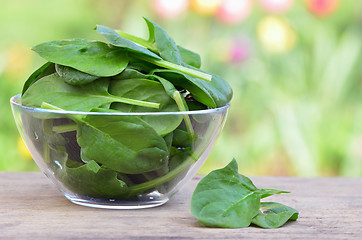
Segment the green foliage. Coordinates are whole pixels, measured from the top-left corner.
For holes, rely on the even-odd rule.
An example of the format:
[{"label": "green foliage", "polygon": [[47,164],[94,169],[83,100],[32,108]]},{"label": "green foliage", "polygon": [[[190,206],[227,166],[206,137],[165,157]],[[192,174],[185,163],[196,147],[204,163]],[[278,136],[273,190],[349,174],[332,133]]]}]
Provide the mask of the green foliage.
[{"label": "green foliage", "polygon": [[[189,116],[183,115],[128,115],[123,113],[166,112],[188,111],[188,106],[185,98],[195,101],[204,99],[203,92],[208,92],[215,85],[215,81],[205,82],[199,96],[185,85],[179,85],[178,89],[168,80],[153,73],[161,70],[158,65],[153,65],[153,58],[161,59],[161,63],[171,68],[175,74],[210,75],[188,66],[182,66],[181,55],[178,55],[179,65],[168,62],[164,59],[175,61],[171,57],[178,48],[172,39],[157,25],[148,20],[150,31],[155,33],[155,41],[166,45],[160,49],[159,55],[122,37],[112,29],[98,26],[97,30],[111,42],[112,46],[105,43],[81,39],[53,41],[40,44],[33,48],[41,56],[51,62],[38,69],[25,83],[21,103],[25,106],[64,111],[64,117],[59,119],[39,119],[34,115],[26,129],[31,131],[27,134],[32,137],[34,125],[39,128],[34,132],[45,133],[38,150],[43,154],[44,160],[54,172],[60,181],[70,189],[89,197],[126,199],[135,197],[139,194],[147,193],[156,189],[161,193],[174,187],[180,177],[185,176],[187,169],[199,158],[193,153],[197,138]],[[133,64],[127,64],[135,59],[145,67],[134,69]],[[58,136],[63,143],[51,141],[48,136]],[[73,113],[68,115],[66,111],[92,112],[86,115]],[[231,94],[224,96],[218,92],[220,98],[231,100]],[[152,58],[138,59],[137,55],[145,55]],[[224,79],[218,78],[217,80],[228,86]],[[189,57],[194,55],[197,63],[198,58],[195,54],[187,53]],[[53,73],[47,74],[50,67]],[[97,113],[115,113],[102,115]],[[216,107],[214,104],[206,107]],[[183,130],[185,125],[187,132]]]},{"label": "green foliage", "polygon": [[23,105],[34,107],[41,107],[42,103],[45,102],[56,105],[56,106],[66,110],[81,111],[90,111],[93,109],[105,104],[115,102],[122,102],[130,104],[134,104],[144,106],[158,108],[158,104],[135,100],[109,94],[108,90],[109,84],[109,79],[103,78],[84,85],[74,86],[68,84],[56,73],[44,77],[33,84],[25,93],[22,97],[21,101]]},{"label": "green foliage", "polygon": [[[128,104],[118,103],[113,103],[111,108],[123,112],[154,112],[158,111],[167,112],[173,112],[178,111],[178,107],[175,101],[168,96],[160,82],[144,79],[125,79],[118,81],[111,81],[109,88],[109,92],[114,95],[126,98],[158,103],[160,104],[159,109],[151,109]],[[157,133],[163,136],[173,131],[182,121],[182,116],[174,115],[176,116],[142,116],[141,118],[153,127]]]},{"label": "green foliage", "polygon": [[64,40],[47,42],[34,46],[32,49],[42,57],[51,62],[62,65],[74,68],[78,70],[95,76],[104,77],[113,76],[123,71],[128,63],[128,59],[127,54],[123,53],[123,51],[117,48],[111,48],[106,43],[94,41],[90,41],[85,39],[75,39],[73,40]]},{"label": "green foliage", "polygon": [[167,79],[176,86],[186,88],[194,97],[197,101],[205,105],[213,107],[218,107],[223,106],[228,103],[231,99],[232,95],[232,91],[229,85],[221,78],[217,76],[213,75],[211,81],[207,82],[202,80],[177,71],[164,69],[158,69],[153,71],[153,73],[166,79]]},{"label": "green foliage", "polygon": [[200,222],[209,227],[234,228],[240,228],[247,227],[252,223],[264,228],[276,228],[281,226],[289,220],[296,220],[298,217],[298,212],[291,208],[278,203],[261,203],[259,199],[275,194],[285,193],[285,191],[270,189],[257,189],[250,179],[238,173],[238,165],[234,158],[226,167],[213,171],[203,178],[198,184],[192,196],[191,205],[191,212]]},{"label": "green foliage", "polygon": [[276,228],[280,227],[285,224],[288,220],[297,220],[299,214],[298,211],[292,208],[279,203],[271,202],[262,202],[258,213],[252,220],[252,223],[260,227],[265,228]]},{"label": "green foliage", "polygon": [[55,67],[56,71],[60,77],[62,77],[66,83],[73,85],[82,85],[93,82],[95,80],[101,77],[97,76],[96,76],[81,72],[73,68],[57,64],[55,64]]},{"label": "green foliage", "polygon": [[77,136],[78,144],[82,148],[82,152],[88,159],[92,159],[108,168],[122,173],[135,174],[153,171],[167,164],[168,150],[164,139],[148,124],[140,118],[133,116],[104,116],[102,117],[90,115],[81,120],[78,126]]}]

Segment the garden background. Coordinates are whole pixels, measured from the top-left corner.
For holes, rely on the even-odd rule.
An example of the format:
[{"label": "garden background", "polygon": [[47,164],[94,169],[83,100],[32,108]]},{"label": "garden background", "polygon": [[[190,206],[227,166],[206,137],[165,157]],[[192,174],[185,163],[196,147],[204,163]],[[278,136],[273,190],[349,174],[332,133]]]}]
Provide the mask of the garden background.
[{"label": "garden background", "polygon": [[213,169],[225,166],[233,157],[238,160],[240,173],[251,175],[334,176],[362,176],[362,1],[356,0],[162,0],[31,0],[0,0],[0,165],[0,171],[31,171],[38,170],[17,132],[9,104],[10,97],[21,92],[22,86],[26,78],[45,61],[30,50],[31,46],[47,41],[80,37],[94,39],[101,39],[93,29],[97,23],[147,38],[147,29],[142,17],[146,16],[157,22],[181,45],[199,53],[202,59],[202,68],[219,75],[228,80],[234,91],[234,95],[225,128],[213,151],[200,173],[207,173]]}]

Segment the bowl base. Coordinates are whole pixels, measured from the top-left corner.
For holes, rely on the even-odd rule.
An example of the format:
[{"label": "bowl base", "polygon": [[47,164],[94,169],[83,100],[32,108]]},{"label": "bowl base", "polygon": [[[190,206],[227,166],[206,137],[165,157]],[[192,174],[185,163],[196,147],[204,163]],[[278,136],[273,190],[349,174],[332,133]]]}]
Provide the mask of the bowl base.
[{"label": "bowl base", "polygon": [[165,204],[169,199],[167,198],[159,199],[151,201],[128,201],[122,200],[104,199],[86,198],[88,199],[82,198],[78,198],[74,197],[66,196],[68,200],[69,200],[73,203],[83,206],[96,208],[111,209],[123,209],[125,210],[150,208],[159,206]]}]

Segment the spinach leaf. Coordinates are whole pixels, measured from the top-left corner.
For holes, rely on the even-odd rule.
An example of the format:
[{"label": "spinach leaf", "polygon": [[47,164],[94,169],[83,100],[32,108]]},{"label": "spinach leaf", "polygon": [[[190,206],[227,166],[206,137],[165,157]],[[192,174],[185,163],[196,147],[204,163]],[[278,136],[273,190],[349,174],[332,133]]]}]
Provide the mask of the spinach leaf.
[{"label": "spinach leaf", "polygon": [[125,49],[130,52],[137,54],[145,55],[149,57],[157,59],[161,59],[158,55],[152,52],[146,48],[142,46],[138,45],[131,41],[122,37],[114,30],[105,26],[99,25],[96,26],[96,31],[102,35],[114,46]]},{"label": "spinach leaf", "polygon": [[192,143],[190,136],[187,131],[183,129],[178,128],[173,131],[173,138],[172,145],[178,147],[191,147]]},{"label": "spinach leaf", "polygon": [[135,69],[134,69],[127,67],[124,71],[117,75],[112,77],[112,80],[117,80],[134,79],[147,79],[148,77],[149,76],[140,72]]},{"label": "spinach leaf", "polygon": [[74,86],[67,84],[63,80],[58,74],[54,73],[43,78],[34,83],[25,93],[21,100],[23,105],[34,107],[41,107],[42,102],[47,102],[65,110],[80,111],[89,111],[92,109],[107,103],[117,102],[121,102],[129,104],[135,104],[143,106],[155,107],[158,108],[158,104],[145,102],[137,100],[134,100],[112,95],[108,93],[109,79],[103,78],[94,81],[86,85]]},{"label": "spinach leaf", "polygon": [[[169,96],[175,101],[178,107],[179,111],[184,112],[189,110],[185,100],[183,96],[181,94],[174,86],[171,82],[167,81],[167,80],[155,75],[149,75],[149,78],[154,78],[158,80],[163,85],[164,89]],[[195,133],[190,119],[190,116],[184,113],[183,118],[185,123],[189,134],[190,138],[191,139],[195,137]]]},{"label": "spinach leaf", "polygon": [[[155,102],[159,103],[160,107],[157,109],[152,109],[128,104],[118,103],[113,103],[110,108],[123,112],[178,112],[178,107],[174,100],[167,95],[164,90],[162,85],[158,82],[145,79],[127,79],[125,80],[114,80],[110,82],[109,90],[110,94],[125,98],[133,99],[142,101]],[[146,115],[140,117],[153,127],[159,135],[165,135],[173,131],[182,122],[182,115]]]},{"label": "spinach leaf", "polygon": [[124,70],[128,63],[128,58],[127,53],[119,48],[111,48],[105,43],[97,41],[92,41],[84,39],[76,39],[72,40],[63,40],[46,42],[35,46],[33,49],[36,52],[42,57],[51,62],[62,65],[71,67],[83,72],[96,76],[104,77],[113,76]]},{"label": "spinach leaf", "polygon": [[182,47],[182,46],[177,45],[177,47],[181,56],[183,63],[187,63],[185,64],[198,68],[202,67],[201,66],[201,60],[200,55],[192,51]]},{"label": "spinach leaf", "polygon": [[252,223],[263,228],[276,228],[280,227],[285,224],[288,220],[297,220],[299,214],[298,211],[292,208],[279,203],[273,202],[262,202],[258,214],[253,218]]},{"label": "spinach leaf", "polygon": [[131,174],[137,174],[152,171],[160,168],[167,163],[168,155],[168,148],[163,138],[157,134],[151,126],[137,116],[95,116],[89,115],[83,119],[78,119],[79,124],[77,134],[78,143],[82,149],[82,154],[88,158],[102,164],[108,168],[122,173]]},{"label": "spinach leaf", "polygon": [[73,85],[81,85],[89,83],[94,81],[95,80],[100,78],[100,77],[88,74],[77,70],[73,68],[57,64],[55,64],[55,67],[56,71],[61,78],[67,83]]},{"label": "spinach leaf", "polygon": [[64,165],[62,169],[55,173],[66,187],[71,190],[85,196],[97,198],[124,198],[127,191],[127,184],[123,181],[119,179],[117,172],[100,166],[93,160],[85,164],[68,159]]},{"label": "spinach leaf", "polygon": [[285,191],[274,189],[258,189],[258,193],[261,194],[261,199],[268,197],[272,195],[284,193],[291,193],[287,191]]},{"label": "spinach leaf", "polygon": [[219,107],[226,105],[231,100],[232,96],[232,92],[231,88],[225,80],[215,75],[212,75],[212,79],[210,82],[204,81],[198,78],[182,73],[178,71],[163,69],[155,69],[152,73],[159,76],[164,78],[172,83],[176,86],[181,87],[189,91],[194,99],[203,104],[212,108]]},{"label": "spinach leaf", "polygon": [[24,84],[22,92],[22,95],[24,95],[25,91],[36,81],[43,77],[51,74],[55,72],[55,67],[54,63],[48,62],[32,73],[30,77],[28,78]]},{"label": "spinach leaf", "polygon": [[147,24],[149,31],[149,41],[154,41],[157,47],[160,56],[165,60],[171,62],[175,64],[181,65],[182,61],[180,53],[178,48],[174,40],[168,35],[164,29],[163,29],[156,23],[147,18],[144,18]]},{"label": "spinach leaf", "polygon": [[238,167],[235,159],[234,159],[223,169],[214,170],[201,180],[197,186],[192,196],[191,205],[191,212],[199,221],[207,226],[213,227],[236,228],[246,227],[253,223],[259,226],[267,228],[274,228],[282,226],[289,219],[296,220],[298,216],[298,212],[292,208],[276,203],[260,203],[260,199],[274,194],[287,193],[284,191],[269,189],[257,189],[250,179],[238,173]]},{"label": "spinach leaf", "polygon": [[[98,33],[102,34],[113,46],[118,47],[127,51],[130,53],[130,57],[139,59],[147,62],[164,68],[176,70],[189,75],[202,79],[206,81],[211,81],[211,75],[201,71],[198,69],[193,69],[189,67],[185,67],[183,63],[182,65],[164,60],[156,54],[149,50],[145,47],[137,44],[123,37],[118,33],[114,30],[104,26],[97,25],[96,29]],[[172,45],[167,44],[168,47],[162,50],[168,58],[173,59],[174,50],[166,49]],[[161,38],[164,44],[166,40],[163,34]],[[147,43],[149,42],[143,40],[142,42],[146,42],[146,45],[151,45]],[[181,58],[180,55],[179,57],[175,57],[175,59]],[[176,52],[178,52],[178,49],[176,45]],[[136,39],[133,36],[132,39]],[[177,59],[172,61],[178,61]]]},{"label": "spinach leaf", "polygon": [[192,196],[191,205],[191,212],[199,221],[207,226],[229,228],[237,228],[249,226],[253,217],[257,215],[260,205],[260,195],[256,192],[257,188],[253,184],[250,179],[238,173],[238,168],[235,158],[225,168],[213,171],[201,180],[197,186]]},{"label": "spinach leaf", "polygon": [[131,69],[136,70],[142,73],[147,74],[154,70],[156,68],[158,68],[157,65],[155,65],[151,63],[150,62],[135,58],[131,58],[129,59],[129,63],[127,67],[127,68]]}]

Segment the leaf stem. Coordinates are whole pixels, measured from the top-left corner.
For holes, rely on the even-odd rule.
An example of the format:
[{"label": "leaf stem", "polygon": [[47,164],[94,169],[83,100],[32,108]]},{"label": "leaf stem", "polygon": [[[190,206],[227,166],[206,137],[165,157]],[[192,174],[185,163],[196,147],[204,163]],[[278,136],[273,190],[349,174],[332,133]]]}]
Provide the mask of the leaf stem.
[{"label": "leaf stem", "polygon": [[[182,100],[182,97],[179,91],[175,91],[173,94],[173,97],[180,111],[187,111],[186,106],[185,108],[184,104]],[[193,139],[195,134],[189,115],[185,114],[183,116],[184,122],[185,120],[186,127],[190,135],[191,139]]]},{"label": "leaf stem", "polygon": [[125,103],[127,104],[134,105],[151,108],[159,109],[160,104],[158,103],[144,101],[132,99],[125,98],[112,95],[108,96],[105,98],[111,99],[117,102]]},{"label": "leaf stem", "polygon": [[[41,108],[48,109],[52,110],[65,111],[65,110],[54,105],[50,104],[46,102],[42,102],[41,107]],[[73,120],[80,122],[84,122],[81,116],[77,115],[76,115],[71,114],[67,115],[67,117]]]},{"label": "leaf stem", "polygon": [[43,146],[44,162],[46,163],[50,163],[50,149],[47,142],[45,142],[47,141],[43,142]]},{"label": "leaf stem", "polygon": [[179,65],[163,60],[159,59],[157,59],[143,55],[131,54],[132,56],[141,60],[143,60],[158,66],[166,68],[171,70],[175,70],[188,75],[210,82],[212,79],[212,75],[205,73],[189,68]]},{"label": "leaf stem", "polygon": [[77,130],[77,124],[70,123],[70,124],[54,126],[53,125],[52,129],[54,132],[60,134],[58,133],[62,133],[71,132]]},{"label": "leaf stem", "polygon": [[[131,54],[135,57],[140,59],[154,64],[158,66],[173,70],[176,70],[188,75],[202,79],[206,81],[211,81],[212,77],[210,74],[208,74],[189,68],[179,65],[163,60],[157,59],[143,55],[141,56],[133,54]],[[158,49],[153,44],[148,41],[144,39],[124,32],[119,30],[116,30],[117,34],[126,39],[134,42],[142,46],[147,48],[152,51],[156,53],[158,53]]]},{"label": "leaf stem", "polygon": [[191,152],[191,157],[186,160],[181,164],[177,167],[163,176],[160,177],[137,185],[131,186],[128,189],[129,192],[128,195],[131,196],[142,193],[147,190],[158,186],[173,179],[176,176],[184,171],[190,166],[197,160],[197,156],[195,156],[195,154]]},{"label": "leaf stem", "polygon": [[134,42],[142,46],[147,48],[152,51],[156,53],[158,53],[158,49],[148,41],[142,38],[126,33],[120,30],[116,30],[117,33],[122,37],[126,39]]}]

